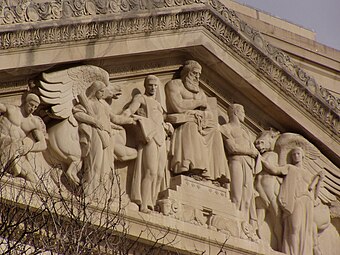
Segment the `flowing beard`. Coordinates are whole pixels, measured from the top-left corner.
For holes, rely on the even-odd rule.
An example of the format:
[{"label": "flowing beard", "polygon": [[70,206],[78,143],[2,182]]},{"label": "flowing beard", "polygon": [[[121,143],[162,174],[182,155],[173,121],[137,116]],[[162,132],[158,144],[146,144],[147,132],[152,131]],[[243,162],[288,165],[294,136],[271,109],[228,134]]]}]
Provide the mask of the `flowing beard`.
[{"label": "flowing beard", "polygon": [[184,84],[186,88],[187,89],[191,92],[194,93],[198,93],[199,91],[199,82],[192,79],[193,78],[187,77],[186,76]]}]

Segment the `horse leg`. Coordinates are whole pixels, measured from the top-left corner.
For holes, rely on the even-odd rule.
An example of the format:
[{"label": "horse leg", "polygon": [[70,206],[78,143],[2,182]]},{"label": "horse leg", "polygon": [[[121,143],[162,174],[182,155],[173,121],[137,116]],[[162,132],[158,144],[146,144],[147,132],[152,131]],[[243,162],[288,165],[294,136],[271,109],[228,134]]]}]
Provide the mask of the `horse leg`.
[{"label": "horse leg", "polygon": [[74,157],[70,157],[72,161],[71,162],[68,167],[67,171],[65,173],[66,177],[75,184],[78,185],[80,185],[80,180],[78,176],[79,171],[80,171],[82,166],[82,162],[80,158]]}]

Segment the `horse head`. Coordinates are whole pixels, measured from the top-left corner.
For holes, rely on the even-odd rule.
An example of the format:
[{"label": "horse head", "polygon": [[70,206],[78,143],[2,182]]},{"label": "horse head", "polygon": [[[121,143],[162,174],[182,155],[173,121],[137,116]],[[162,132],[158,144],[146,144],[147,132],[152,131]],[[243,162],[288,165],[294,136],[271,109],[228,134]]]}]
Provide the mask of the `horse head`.
[{"label": "horse head", "polygon": [[273,151],[274,149],[275,143],[279,137],[281,132],[275,131],[272,129],[268,129],[270,130],[265,130],[260,133],[255,141],[255,146],[259,151],[262,154],[268,151]]},{"label": "horse head", "polygon": [[106,94],[105,99],[118,99],[122,94],[122,90],[120,86],[115,84],[110,83],[107,87],[106,90]]}]

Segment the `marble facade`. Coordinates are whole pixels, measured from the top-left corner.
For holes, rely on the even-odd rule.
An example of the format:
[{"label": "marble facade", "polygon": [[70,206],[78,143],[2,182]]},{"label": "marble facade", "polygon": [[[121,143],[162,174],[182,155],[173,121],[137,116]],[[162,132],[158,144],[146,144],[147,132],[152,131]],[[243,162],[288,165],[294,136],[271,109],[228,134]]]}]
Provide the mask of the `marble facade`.
[{"label": "marble facade", "polygon": [[[334,255],[339,253],[340,209],[340,173],[339,98],[298,65],[289,54],[267,42],[271,40],[249,25],[234,11],[228,7],[228,1],[144,1],[136,3],[131,1],[33,1],[18,0],[16,8],[3,1],[0,22],[0,73],[2,77],[0,94],[1,130],[0,147],[4,175],[1,181],[5,187],[15,193],[19,187],[27,185],[29,194],[42,184],[55,195],[61,191],[69,196],[85,196],[91,205],[100,209],[106,199],[111,199],[119,184],[122,191],[129,234],[133,238],[139,237],[140,245],[149,245],[157,239],[149,233],[167,230],[167,239],[177,240],[164,246],[168,253],[190,254],[279,254]],[[331,60],[330,69],[339,64],[339,60]],[[111,209],[113,214],[119,206],[118,201]],[[11,194],[3,193],[7,200]]]}]

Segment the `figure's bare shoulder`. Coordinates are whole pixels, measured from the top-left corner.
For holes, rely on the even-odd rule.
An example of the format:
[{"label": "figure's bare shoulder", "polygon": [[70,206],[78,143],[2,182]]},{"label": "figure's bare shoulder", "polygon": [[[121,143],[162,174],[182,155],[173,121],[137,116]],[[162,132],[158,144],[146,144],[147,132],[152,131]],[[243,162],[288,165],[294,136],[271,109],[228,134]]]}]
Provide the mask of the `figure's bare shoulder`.
[{"label": "figure's bare shoulder", "polygon": [[34,126],[34,130],[35,129],[43,131],[46,130],[45,124],[44,123],[42,119],[43,118],[41,118],[38,116],[36,116],[32,115],[31,118],[31,120]]},{"label": "figure's bare shoulder", "polygon": [[6,110],[9,114],[12,113],[16,113],[20,111],[20,107],[16,105],[8,104],[4,104],[5,108],[6,106]]},{"label": "figure's bare shoulder", "polygon": [[165,87],[166,91],[171,92],[179,92],[181,91],[183,87],[183,83],[182,83],[181,79],[173,79],[166,83]]},{"label": "figure's bare shoulder", "polygon": [[273,164],[277,164],[278,160],[278,154],[276,152],[272,151],[266,151],[262,156],[264,160],[268,161]]},{"label": "figure's bare shoulder", "polygon": [[144,100],[144,96],[141,94],[136,94],[133,98],[134,101],[137,101],[142,102]]},{"label": "figure's bare shoulder", "polygon": [[227,138],[227,139],[232,137],[232,126],[228,123],[225,124],[220,126],[220,131],[225,138]]},{"label": "figure's bare shoulder", "polygon": [[133,105],[137,107],[137,108],[141,105],[145,105],[145,99],[144,95],[140,94],[138,94],[134,96],[132,100],[131,105]]},{"label": "figure's bare shoulder", "polygon": [[22,115],[21,108],[19,106],[8,104],[7,106],[6,104],[5,115],[13,124],[20,126],[19,125],[23,118],[23,113]]},{"label": "figure's bare shoulder", "polygon": [[173,79],[169,81],[166,83],[166,86],[172,87],[173,86],[177,86],[181,84],[182,84],[182,80],[180,79]]},{"label": "figure's bare shoulder", "polygon": [[203,100],[207,100],[207,96],[202,88],[199,88],[199,97]]}]

